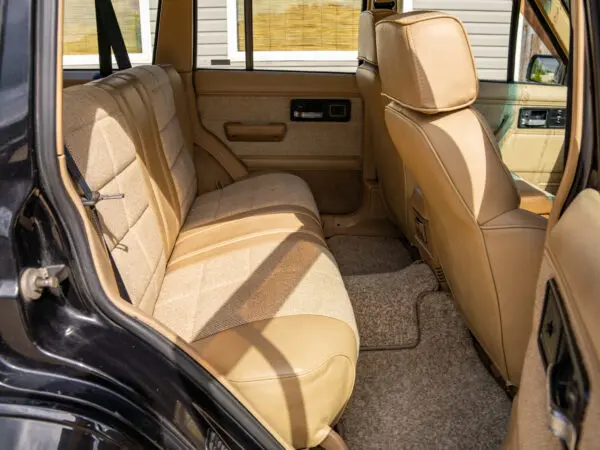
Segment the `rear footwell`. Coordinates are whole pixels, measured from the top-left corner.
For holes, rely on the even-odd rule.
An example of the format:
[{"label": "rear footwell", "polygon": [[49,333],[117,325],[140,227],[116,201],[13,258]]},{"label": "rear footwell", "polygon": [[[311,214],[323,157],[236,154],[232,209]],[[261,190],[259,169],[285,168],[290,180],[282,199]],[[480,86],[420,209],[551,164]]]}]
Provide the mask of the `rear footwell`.
[{"label": "rear footwell", "polygon": [[[433,274],[421,273],[428,268],[413,265],[400,269],[393,264],[382,264],[364,259],[379,258],[383,261],[389,260],[390,243],[377,238],[361,238],[360,247],[367,247],[373,243],[369,251],[356,252],[356,239],[348,241],[350,251],[355,257],[346,262],[343,273],[356,312],[363,348],[358,360],[357,377],[353,395],[339,425],[339,429],[350,450],[419,448],[424,449],[496,449],[500,447],[507,429],[511,405],[506,395],[482,364],[473,345],[468,331],[449,294],[442,292],[433,292],[435,285]],[[398,350],[365,351],[372,345],[393,343],[405,348]],[[344,238],[339,237],[333,250],[336,257],[344,250]],[[367,268],[376,268],[375,273],[368,274]],[[406,331],[398,333],[399,323]],[[357,266],[348,265],[353,259]],[[389,267],[389,272],[380,271]]]}]

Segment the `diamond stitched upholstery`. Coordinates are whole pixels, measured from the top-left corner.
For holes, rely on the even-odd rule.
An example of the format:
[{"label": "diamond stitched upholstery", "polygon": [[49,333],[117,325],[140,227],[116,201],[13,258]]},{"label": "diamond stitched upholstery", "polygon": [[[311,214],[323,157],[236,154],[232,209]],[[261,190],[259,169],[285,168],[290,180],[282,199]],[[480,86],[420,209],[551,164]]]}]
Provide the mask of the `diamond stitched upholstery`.
[{"label": "diamond stitched upholstery", "polygon": [[315,200],[305,182],[290,174],[266,174],[249,177],[219,190],[196,196],[197,182],[191,154],[193,147],[185,137],[186,117],[174,105],[182,104],[171,84],[176,78],[168,67],[144,66],[64,91],[64,139],[89,186],[104,193],[125,193],[124,199],[101,202],[98,208],[107,242],[134,305],[194,346],[200,357],[233,382],[241,394],[281,436],[296,448],[315,447],[325,439],[352,393],[358,349],[358,334],[352,308],[335,260],[325,244]]}]

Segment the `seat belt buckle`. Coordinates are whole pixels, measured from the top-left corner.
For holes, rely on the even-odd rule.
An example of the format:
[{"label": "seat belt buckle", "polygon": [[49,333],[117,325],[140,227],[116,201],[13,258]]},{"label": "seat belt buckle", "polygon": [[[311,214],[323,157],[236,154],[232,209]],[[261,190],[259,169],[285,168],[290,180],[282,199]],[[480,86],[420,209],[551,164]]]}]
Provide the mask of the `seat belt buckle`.
[{"label": "seat belt buckle", "polygon": [[109,200],[124,199],[124,193],[110,194],[101,194],[100,192],[94,191],[91,198],[82,197],[82,201],[83,205],[87,207],[91,207],[95,206],[100,202],[104,200]]}]

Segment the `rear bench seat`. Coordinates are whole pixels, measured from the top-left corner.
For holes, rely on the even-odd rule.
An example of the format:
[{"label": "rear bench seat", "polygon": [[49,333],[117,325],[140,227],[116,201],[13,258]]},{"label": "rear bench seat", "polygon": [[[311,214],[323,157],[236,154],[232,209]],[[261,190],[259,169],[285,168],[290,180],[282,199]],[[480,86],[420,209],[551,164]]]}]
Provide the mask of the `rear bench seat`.
[{"label": "rear bench seat", "polygon": [[273,428],[296,448],[313,447],[326,438],[351,395],[358,351],[358,335],[352,308],[335,260],[326,246],[315,201],[306,183],[290,174],[266,174],[247,178],[213,192],[197,196],[197,179],[192,157],[191,126],[179,75],[170,67],[146,66],[120,72],[104,79],[64,90],[64,138],[68,149],[91,188],[105,194],[125,193],[123,200],[104,200],[97,205],[106,241],[134,305],[178,334],[221,374],[226,377]]}]

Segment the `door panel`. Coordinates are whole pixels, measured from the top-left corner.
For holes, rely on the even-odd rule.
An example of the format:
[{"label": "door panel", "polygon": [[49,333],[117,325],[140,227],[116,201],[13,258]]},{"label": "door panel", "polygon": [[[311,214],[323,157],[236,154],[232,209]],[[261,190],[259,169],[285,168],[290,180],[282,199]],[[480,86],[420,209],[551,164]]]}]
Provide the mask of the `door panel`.
[{"label": "door panel", "polygon": [[[552,229],[546,244],[538,286],[533,328],[525,360],[519,393],[514,401],[511,424],[505,445],[506,449],[562,449],[559,439],[548,429],[554,424],[559,426],[560,422],[553,419],[549,407],[549,398],[553,404],[567,402],[560,408],[567,417],[573,403],[577,403],[585,407],[579,435],[579,448],[597,448],[600,437],[600,374],[600,328],[597,321],[600,316],[600,237],[600,192],[589,189],[579,195]],[[559,328],[553,320],[541,320],[544,304],[548,301],[547,286],[549,279],[556,285],[556,294],[559,298],[566,316],[565,324],[571,331],[578,359],[582,363],[588,382],[587,400],[584,395],[572,395],[579,391],[577,377],[571,376],[572,370],[561,373],[566,379],[573,378],[574,382],[567,382],[568,388],[562,398],[553,391],[553,395],[549,395],[548,388],[547,371],[540,350],[540,341],[550,338]]]},{"label": "door panel", "polygon": [[520,83],[481,82],[479,96],[475,106],[485,117],[498,140],[503,160],[510,170],[528,181],[555,195],[564,169],[564,158],[563,147],[565,133],[564,128],[519,128],[520,109],[527,108],[546,110],[566,109],[566,100],[567,90],[565,86]]},{"label": "door panel", "polygon": [[[293,172],[304,178],[312,189],[321,212],[332,214],[350,213],[358,208],[361,202],[363,130],[363,104],[354,74],[222,71],[197,71],[195,75],[196,99],[201,121],[204,127],[223,142],[248,168],[250,172],[264,170]],[[333,117],[327,121],[311,120],[293,120],[291,105],[297,99],[349,100],[350,115],[347,121],[340,121]],[[233,123],[236,129],[250,130],[244,138],[227,137]],[[267,130],[279,130],[276,136]]]}]

